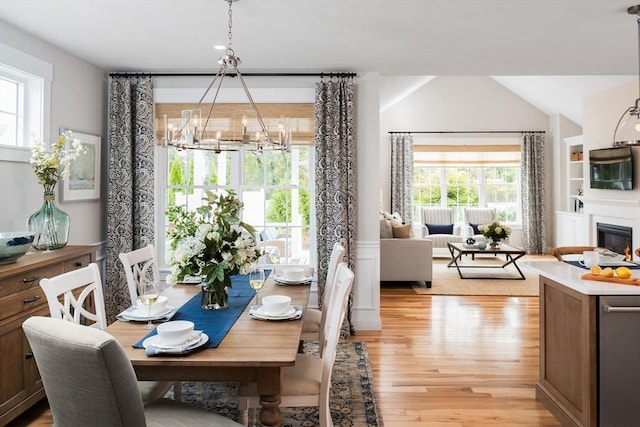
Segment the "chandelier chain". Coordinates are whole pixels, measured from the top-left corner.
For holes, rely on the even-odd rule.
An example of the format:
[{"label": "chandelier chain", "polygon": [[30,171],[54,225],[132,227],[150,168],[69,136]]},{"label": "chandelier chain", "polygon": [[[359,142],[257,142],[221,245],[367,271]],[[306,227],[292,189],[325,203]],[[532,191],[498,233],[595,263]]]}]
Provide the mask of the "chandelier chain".
[{"label": "chandelier chain", "polygon": [[228,49],[232,49],[232,0],[227,1],[229,5],[228,14]]}]

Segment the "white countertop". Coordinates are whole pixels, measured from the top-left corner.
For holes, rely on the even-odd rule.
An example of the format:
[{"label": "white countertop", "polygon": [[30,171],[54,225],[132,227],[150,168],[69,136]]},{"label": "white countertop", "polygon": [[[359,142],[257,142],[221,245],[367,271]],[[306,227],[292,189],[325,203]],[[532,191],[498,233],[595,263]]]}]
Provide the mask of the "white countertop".
[{"label": "white countertop", "polygon": [[[517,264],[570,288],[586,295],[640,295],[640,286],[619,284],[599,281],[583,280],[580,277],[589,271],[564,262],[556,261],[522,261]],[[640,270],[631,270],[634,277],[640,277]]]}]

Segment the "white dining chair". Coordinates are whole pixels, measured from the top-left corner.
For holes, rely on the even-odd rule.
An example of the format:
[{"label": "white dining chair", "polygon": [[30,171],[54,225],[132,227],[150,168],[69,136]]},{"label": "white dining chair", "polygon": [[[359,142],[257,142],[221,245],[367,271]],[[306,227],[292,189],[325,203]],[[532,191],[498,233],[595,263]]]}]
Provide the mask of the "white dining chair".
[{"label": "white dining chair", "polygon": [[[125,253],[120,253],[119,258],[124,268],[126,278],[131,302],[131,306],[136,306],[138,297],[138,285],[143,278],[149,279],[160,284],[160,278],[158,265],[155,259],[155,249],[153,245],[148,245],[142,248]],[[182,396],[182,382],[175,382],[173,384],[174,400],[181,400]],[[196,383],[196,396],[199,401],[202,399],[202,382]]]},{"label": "white dining chair", "polygon": [[[46,296],[51,317],[102,330],[107,327],[104,298],[101,277],[97,264],[91,262],[88,266],[74,270],[49,278],[43,278],[39,283]],[[149,402],[164,396],[171,386],[171,382],[157,381],[138,381],[140,395],[144,402]]]},{"label": "white dining chair", "polygon": [[303,316],[303,324],[301,337],[301,341],[317,341],[323,345],[322,333],[326,320],[327,312],[325,308],[329,302],[336,282],[335,280],[337,271],[337,266],[342,260],[346,250],[342,244],[336,242],[334,244],[328,265],[322,306],[320,309],[310,308],[306,309]]},{"label": "white dining chair", "polygon": [[[329,397],[331,385],[331,376],[335,360],[341,327],[346,313],[348,298],[353,285],[354,275],[344,262],[337,266],[336,281],[329,304],[325,308],[328,318],[323,335],[324,343],[318,356],[306,354],[298,354],[294,365],[283,369],[280,407],[319,406],[320,427],[333,427],[329,404]],[[249,409],[255,409],[261,407],[256,382],[241,382],[238,389],[240,415],[241,421],[245,426],[249,426]],[[250,417],[254,420],[255,416]]]},{"label": "white dining chair", "polygon": [[121,345],[107,332],[55,318],[32,316],[25,321],[22,326],[35,357],[53,418],[53,424],[58,427],[83,426],[141,427],[146,426],[209,426],[232,427],[241,425],[234,421],[216,414],[168,399],[159,399],[145,405],[137,388],[135,372]]},{"label": "white dining chair", "polygon": [[160,283],[159,269],[155,260],[155,250],[153,245],[148,245],[144,247],[127,253],[119,253],[119,259],[123,265],[128,286],[132,306],[136,306],[137,302],[137,294],[138,284],[141,278],[145,278],[150,279],[157,283]]}]

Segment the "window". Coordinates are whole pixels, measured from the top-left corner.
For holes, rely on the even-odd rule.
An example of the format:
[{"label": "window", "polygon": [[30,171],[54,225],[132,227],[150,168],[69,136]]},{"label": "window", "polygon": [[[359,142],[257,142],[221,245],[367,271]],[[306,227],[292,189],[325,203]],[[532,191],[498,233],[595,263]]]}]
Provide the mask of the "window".
[{"label": "window", "polygon": [[0,65],[0,160],[21,161],[28,162],[30,155],[30,148],[34,140],[48,141],[50,124],[50,100],[52,73],[53,69],[52,65],[19,51],[4,45],[0,44],[0,57],[2,61]]},{"label": "window", "polygon": [[[162,148],[163,164],[163,201],[158,200],[162,227],[159,235],[165,236],[168,225],[164,212],[169,205],[185,205],[191,211],[202,205],[202,198],[207,190],[213,191],[234,190],[244,203],[241,219],[254,227],[267,240],[276,239],[282,241],[286,251],[282,256],[282,263],[294,262],[315,265],[315,235],[312,231],[315,220],[312,183],[314,158],[313,137],[313,104],[293,104],[298,113],[288,112],[292,126],[293,144],[290,152],[268,151],[261,153],[242,150],[217,153],[206,150],[178,150],[174,147]],[[161,117],[165,114],[173,114],[177,118],[179,113],[168,113],[173,107],[168,104],[156,104],[156,117]],[[282,114],[286,107],[279,106],[277,114]],[[268,119],[264,112],[267,108],[261,111],[266,123]]]},{"label": "window", "polygon": [[419,218],[422,207],[434,206],[449,207],[453,209],[455,222],[464,222],[464,207],[495,207],[500,221],[511,223],[521,223],[520,148],[516,145],[484,146],[436,146],[414,145],[414,173],[413,214],[414,218]]}]

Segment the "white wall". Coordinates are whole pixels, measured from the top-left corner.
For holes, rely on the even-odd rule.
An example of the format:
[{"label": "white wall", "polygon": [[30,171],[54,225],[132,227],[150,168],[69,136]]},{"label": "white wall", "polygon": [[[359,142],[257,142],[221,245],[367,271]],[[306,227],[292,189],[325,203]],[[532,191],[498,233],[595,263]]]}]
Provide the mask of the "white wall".
[{"label": "white wall", "polygon": [[[633,231],[632,250],[640,247],[640,147],[633,147],[634,165],[634,189],[630,191],[591,189],[588,171],[588,161],[585,162],[585,180],[584,205],[585,225],[589,243],[593,245],[597,245],[597,237],[595,231],[597,222],[601,222],[631,227]],[[638,82],[634,81],[585,98],[584,105],[583,148],[586,157],[589,150],[613,146],[613,134],[617,121],[626,108],[634,104],[638,91]],[[638,256],[633,259],[638,262]]]},{"label": "white wall", "polygon": [[[67,53],[60,49],[27,34],[0,20],[0,43],[4,44],[47,62],[53,65],[53,75],[51,105],[51,138],[55,139],[61,127],[102,136],[102,172],[106,171],[106,133],[105,128],[106,106],[106,75],[104,71]],[[0,193],[2,197],[0,213],[0,231],[7,231],[25,229],[28,217],[42,205],[43,188],[38,182],[29,163],[0,161]],[[100,200],[62,203],[58,189],[57,202],[59,208],[69,214],[71,219],[70,244],[91,244],[105,241],[106,235],[104,212],[104,203]],[[103,173],[102,194],[105,200],[105,185]]]},{"label": "white wall", "polygon": [[357,155],[358,217],[356,263],[353,312],[352,316],[354,327],[358,330],[378,330],[382,328],[380,315],[379,254],[379,170],[376,166],[380,163],[378,146],[380,127],[380,73],[359,73],[356,83],[356,125]]},{"label": "white wall", "polygon": [[[532,130],[546,131],[546,155],[548,160],[545,166],[547,176],[552,176],[552,158],[556,141],[549,137],[549,116],[488,77],[466,76],[443,76],[437,77],[409,96],[381,114],[380,155],[380,187],[382,191],[382,208],[390,209],[390,154],[389,131],[493,131],[498,130],[509,131]],[[554,212],[552,194],[549,190],[546,195],[547,203],[547,212]],[[547,236],[552,222],[552,215],[547,215]]]}]

